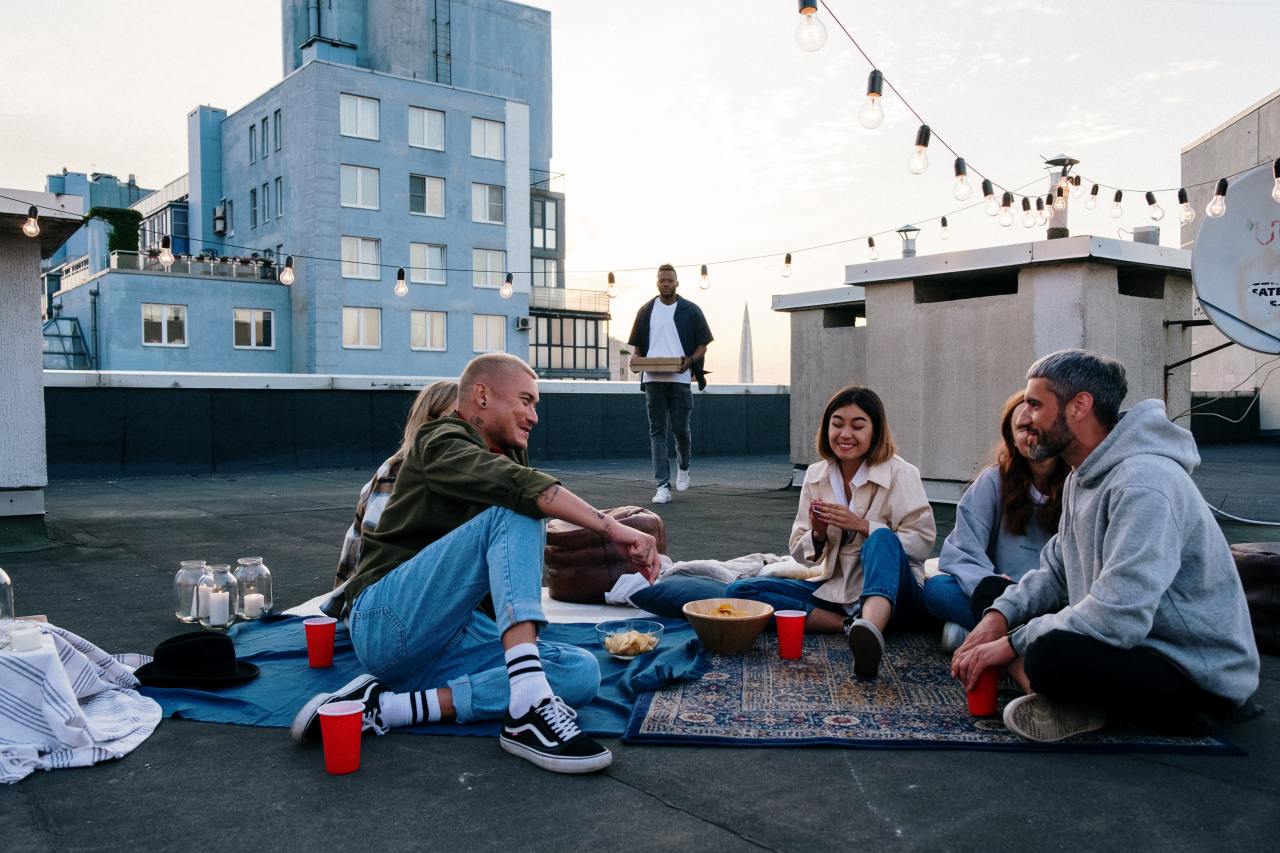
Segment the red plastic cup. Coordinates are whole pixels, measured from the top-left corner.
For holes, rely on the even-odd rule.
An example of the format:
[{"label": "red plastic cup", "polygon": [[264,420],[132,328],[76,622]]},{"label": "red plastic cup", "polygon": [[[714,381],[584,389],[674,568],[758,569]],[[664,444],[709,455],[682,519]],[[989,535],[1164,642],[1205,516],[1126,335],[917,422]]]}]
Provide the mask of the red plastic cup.
[{"label": "red plastic cup", "polygon": [[326,617],[307,618],[304,622],[309,664],[310,668],[326,668],[332,666],[333,659],[336,627],[336,618]]},{"label": "red plastic cup", "polygon": [[995,667],[990,667],[981,673],[973,690],[967,691],[968,704],[971,715],[981,717],[993,716],[996,712],[999,674],[999,669]]},{"label": "red plastic cup", "polygon": [[775,621],[778,640],[779,656],[783,659],[800,659],[802,655],[804,631],[806,615],[803,611],[791,610],[775,611]]},{"label": "red plastic cup", "polygon": [[356,701],[344,701],[324,705],[318,711],[320,718],[325,768],[328,773],[337,775],[350,773],[359,770],[364,704]]}]

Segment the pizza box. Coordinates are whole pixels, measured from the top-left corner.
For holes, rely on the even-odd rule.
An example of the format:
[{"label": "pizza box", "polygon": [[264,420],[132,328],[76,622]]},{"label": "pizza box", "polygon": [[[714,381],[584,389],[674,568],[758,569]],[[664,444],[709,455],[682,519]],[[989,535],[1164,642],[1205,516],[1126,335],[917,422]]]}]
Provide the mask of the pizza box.
[{"label": "pizza box", "polygon": [[630,363],[632,370],[646,370],[652,372],[675,372],[679,371],[682,359],[678,357],[633,357]]}]

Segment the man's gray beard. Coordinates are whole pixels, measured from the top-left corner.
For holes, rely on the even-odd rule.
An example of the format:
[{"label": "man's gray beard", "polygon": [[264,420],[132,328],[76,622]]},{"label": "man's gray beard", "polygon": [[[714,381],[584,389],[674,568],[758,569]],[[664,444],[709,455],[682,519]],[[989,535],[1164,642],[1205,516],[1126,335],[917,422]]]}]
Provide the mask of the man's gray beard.
[{"label": "man's gray beard", "polygon": [[1048,432],[1041,432],[1035,445],[1029,448],[1031,458],[1037,461],[1041,461],[1059,456],[1070,446],[1073,436],[1066,423],[1064,414],[1060,411],[1055,421]]}]

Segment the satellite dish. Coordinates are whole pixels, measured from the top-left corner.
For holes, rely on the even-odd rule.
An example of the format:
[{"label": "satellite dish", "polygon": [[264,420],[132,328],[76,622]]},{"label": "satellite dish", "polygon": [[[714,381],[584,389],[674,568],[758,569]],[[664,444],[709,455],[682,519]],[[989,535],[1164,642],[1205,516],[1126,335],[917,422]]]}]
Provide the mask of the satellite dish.
[{"label": "satellite dish", "polygon": [[1273,186],[1272,167],[1269,163],[1251,170],[1231,183],[1228,190],[1226,211],[1223,216],[1205,219],[1195,240],[1191,266],[1195,293],[1206,315],[1225,336],[1248,349],[1263,353],[1280,354],[1280,205],[1272,197]]}]

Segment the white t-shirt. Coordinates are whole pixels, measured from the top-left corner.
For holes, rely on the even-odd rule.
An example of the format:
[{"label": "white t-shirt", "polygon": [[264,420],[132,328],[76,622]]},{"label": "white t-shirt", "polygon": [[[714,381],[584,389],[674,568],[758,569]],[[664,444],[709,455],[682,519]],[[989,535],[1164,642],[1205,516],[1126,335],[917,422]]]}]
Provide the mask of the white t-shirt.
[{"label": "white t-shirt", "polygon": [[[655,299],[653,305],[650,320],[648,357],[670,357],[683,358],[685,354],[674,321],[674,316],[678,301],[666,306],[660,299]],[[691,380],[690,370],[679,373],[656,373],[645,371],[642,376],[642,382],[678,382],[689,384]]]}]

